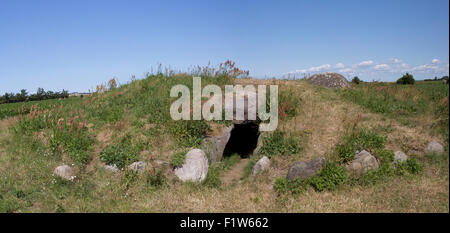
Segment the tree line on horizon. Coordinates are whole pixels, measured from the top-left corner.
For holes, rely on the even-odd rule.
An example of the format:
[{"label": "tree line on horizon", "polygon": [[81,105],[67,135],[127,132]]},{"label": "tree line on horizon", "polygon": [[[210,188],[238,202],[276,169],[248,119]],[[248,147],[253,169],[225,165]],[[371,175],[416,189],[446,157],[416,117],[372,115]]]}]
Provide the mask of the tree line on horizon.
[{"label": "tree line on horizon", "polygon": [[51,99],[63,98],[67,98],[70,96],[69,95],[68,91],[63,89],[61,92],[46,91],[42,88],[38,88],[36,93],[34,94],[29,94],[26,89],[22,89],[19,93],[13,94],[15,93],[5,93],[4,95],[0,96],[0,104],[13,103],[31,101],[35,101]]}]

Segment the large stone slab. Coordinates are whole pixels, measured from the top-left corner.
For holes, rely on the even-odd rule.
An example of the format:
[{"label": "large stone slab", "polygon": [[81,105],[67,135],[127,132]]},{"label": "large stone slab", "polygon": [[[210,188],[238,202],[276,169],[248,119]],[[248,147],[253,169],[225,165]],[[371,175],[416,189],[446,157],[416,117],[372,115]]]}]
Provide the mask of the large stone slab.
[{"label": "large stone slab", "polygon": [[208,160],[205,154],[206,153],[199,149],[191,149],[186,155],[184,163],[179,167],[174,170],[175,175],[181,180],[185,182],[188,181],[196,182],[200,182],[204,181],[207,175],[208,171]]},{"label": "large stone slab", "polygon": [[325,159],[324,157],[320,157],[308,161],[296,162],[291,165],[288,171],[288,173],[286,177],[288,180],[294,180],[299,178],[301,179],[305,179],[315,175],[322,169],[325,164]]}]

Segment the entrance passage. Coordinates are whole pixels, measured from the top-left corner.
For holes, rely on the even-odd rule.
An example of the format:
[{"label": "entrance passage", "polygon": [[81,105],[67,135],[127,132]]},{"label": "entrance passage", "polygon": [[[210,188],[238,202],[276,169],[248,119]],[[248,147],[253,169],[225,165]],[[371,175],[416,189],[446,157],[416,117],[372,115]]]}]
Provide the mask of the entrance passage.
[{"label": "entrance passage", "polygon": [[250,156],[253,152],[257,145],[259,134],[259,124],[252,122],[248,123],[242,124],[235,124],[233,129],[232,129],[230,137],[225,147],[223,155],[224,157],[230,156],[235,153],[239,154],[242,158],[246,158]]}]

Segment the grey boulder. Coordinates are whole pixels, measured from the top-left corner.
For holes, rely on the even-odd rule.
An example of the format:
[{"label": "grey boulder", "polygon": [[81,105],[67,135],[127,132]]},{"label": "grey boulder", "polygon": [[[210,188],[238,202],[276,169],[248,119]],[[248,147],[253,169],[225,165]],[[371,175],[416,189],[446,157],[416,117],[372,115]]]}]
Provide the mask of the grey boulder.
[{"label": "grey boulder", "polygon": [[147,164],[145,162],[139,161],[137,162],[135,162],[128,166],[128,169],[139,173],[143,173],[145,171]]},{"label": "grey boulder", "polygon": [[356,157],[356,159],[346,166],[346,169],[353,172],[358,175],[360,175],[370,170],[376,169],[380,168],[376,158],[366,151],[362,151],[354,157]]},{"label": "grey boulder", "polygon": [[120,171],[116,165],[114,164],[112,165],[105,165],[104,168],[106,171],[116,173]]},{"label": "grey boulder", "polygon": [[62,165],[57,167],[56,167],[54,171],[54,174],[66,180],[71,180],[75,177],[73,177],[73,172],[71,167],[67,165]]},{"label": "grey boulder", "polygon": [[427,146],[425,150],[426,153],[443,153],[444,151],[444,150],[443,146],[439,143],[433,140],[433,141],[430,142]]},{"label": "grey boulder", "polygon": [[267,169],[270,165],[270,160],[266,155],[256,162],[256,163],[253,167],[252,172],[252,176],[254,176],[263,171]]},{"label": "grey boulder", "polygon": [[324,157],[320,157],[308,161],[296,162],[292,164],[289,168],[288,173],[286,177],[289,180],[294,180],[299,178],[304,179],[305,179],[314,175],[318,173],[323,167],[325,163],[325,159]]},{"label": "grey boulder", "polygon": [[197,182],[201,182],[205,180],[208,172],[208,160],[205,154],[205,152],[199,149],[191,149],[186,155],[184,163],[179,167],[174,170],[175,175],[184,182],[188,181]]},{"label": "grey boulder", "polygon": [[408,157],[404,152],[400,151],[396,151],[394,154],[394,159],[393,163],[400,163],[405,162],[408,158]]}]

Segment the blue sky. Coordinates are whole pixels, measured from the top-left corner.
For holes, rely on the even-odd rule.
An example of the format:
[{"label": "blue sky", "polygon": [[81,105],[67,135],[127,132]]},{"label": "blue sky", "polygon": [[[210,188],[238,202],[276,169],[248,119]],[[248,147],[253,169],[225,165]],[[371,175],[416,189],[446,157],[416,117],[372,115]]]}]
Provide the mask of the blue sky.
[{"label": "blue sky", "polygon": [[336,71],[347,77],[357,75],[364,80],[393,81],[409,70],[417,79],[437,77],[448,74],[449,50],[449,0],[402,0],[352,1],[348,0],[288,1],[83,1],[1,1],[0,3],[0,92],[18,92],[22,87],[33,93],[39,87],[52,90],[87,91],[113,77],[124,83],[130,80],[131,75],[141,78],[159,63],[179,69],[186,69],[194,65],[218,64],[228,59],[235,61],[239,67],[249,70],[251,76],[260,78],[293,74],[300,76],[317,72]]}]

